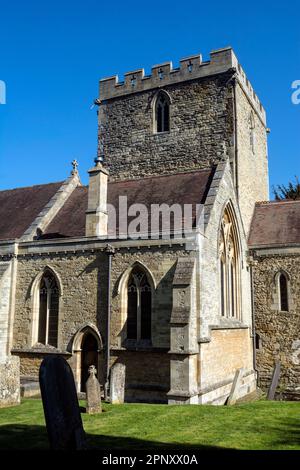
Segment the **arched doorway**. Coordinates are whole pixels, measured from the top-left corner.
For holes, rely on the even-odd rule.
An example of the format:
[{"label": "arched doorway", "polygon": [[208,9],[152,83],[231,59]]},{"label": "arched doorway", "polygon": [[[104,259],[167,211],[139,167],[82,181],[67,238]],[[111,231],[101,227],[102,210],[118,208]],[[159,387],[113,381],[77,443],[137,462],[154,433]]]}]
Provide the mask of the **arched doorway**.
[{"label": "arched doorway", "polygon": [[88,332],[83,338],[81,350],[81,392],[85,392],[85,385],[88,378],[88,368],[92,365],[94,365],[98,371],[99,366],[98,363],[98,344],[96,339],[94,335]]},{"label": "arched doorway", "polygon": [[72,344],[72,357],[70,361],[74,374],[77,392],[85,391],[85,384],[88,377],[88,367],[93,364],[97,370],[97,377],[102,387],[104,383],[104,367],[103,344],[100,334],[96,326],[91,323],[86,323],[78,330],[73,339]]}]

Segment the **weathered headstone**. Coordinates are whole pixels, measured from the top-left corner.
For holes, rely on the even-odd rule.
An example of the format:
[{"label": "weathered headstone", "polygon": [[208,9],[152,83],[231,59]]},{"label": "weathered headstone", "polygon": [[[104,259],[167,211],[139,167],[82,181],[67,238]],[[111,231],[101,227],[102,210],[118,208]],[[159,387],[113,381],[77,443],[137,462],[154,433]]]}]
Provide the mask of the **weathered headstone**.
[{"label": "weathered headstone", "polygon": [[86,448],[86,441],[81,418],[74,379],[72,371],[66,360],[60,356],[48,356],[43,361],[40,367],[39,377],[41,393],[47,430],[51,449],[56,450],[81,450]]},{"label": "weathered headstone", "polygon": [[240,388],[241,382],[243,375],[244,371],[243,368],[239,368],[241,369],[237,369],[235,375],[232,385],[230,393],[226,403],[226,405],[231,405],[235,404],[238,398],[238,393]]},{"label": "weathered headstone", "polygon": [[89,377],[86,383],[86,413],[90,414],[102,413],[101,400],[101,390],[100,385],[96,376],[97,371],[95,366],[91,365],[88,370],[89,374]]},{"label": "weathered headstone", "polygon": [[125,376],[126,366],[121,363],[117,363],[113,365],[111,370],[110,381],[110,396],[112,404],[119,404],[124,403],[125,393]]},{"label": "weathered headstone", "polygon": [[281,365],[279,361],[275,361],[275,366],[273,370],[273,373],[270,387],[269,388],[267,398],[269,400],[274,400],[275,395],[277,386],[279,382]]}]

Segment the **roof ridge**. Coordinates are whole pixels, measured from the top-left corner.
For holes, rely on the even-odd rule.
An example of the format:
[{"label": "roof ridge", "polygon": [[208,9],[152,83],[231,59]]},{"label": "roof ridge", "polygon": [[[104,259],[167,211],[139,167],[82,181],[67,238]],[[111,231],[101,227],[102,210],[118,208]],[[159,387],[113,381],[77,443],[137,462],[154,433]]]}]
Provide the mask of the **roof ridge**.
[{"label": "roof ridge", "polygon": [[66,181],[64,180],[60,181],[54,182],[39,184],[34,184],[36,185],[18,187],[14,188],[4,189],[0,189],[0,193],[6,192],[10,191],[23,190],[34,188],[42,186],[43,187],[52,185],[57,184],[63,185],[62,184]]},{"label": "roof ridge", "polygon": [[289,199],[285,199],[287,200],[283,200],[277,201],[278,200],[268,201],[258,201],[254,204],[256,204],[256,206],[263,205],[270,205],[283,204],[296,203],[300,203],[300,199],[291,200]]}]

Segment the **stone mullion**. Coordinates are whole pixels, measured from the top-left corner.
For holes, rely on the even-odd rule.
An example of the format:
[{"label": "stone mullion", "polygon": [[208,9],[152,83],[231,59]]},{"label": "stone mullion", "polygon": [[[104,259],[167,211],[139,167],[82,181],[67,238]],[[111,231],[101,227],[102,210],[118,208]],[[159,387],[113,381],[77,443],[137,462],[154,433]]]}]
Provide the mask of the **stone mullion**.
[{"label": "stone mullion", "polygon": [[141,289],[140,285],[137,285],[137,341],[140,341],[141,339]]},{"label": "stone mullion", "polygon": [[50,312],[51,294],[51,289],[47,288],[47,299],[46,316],[46,324],[45,341],[45,345],[49,344],[48,343],[49,329],[49,318]]}]

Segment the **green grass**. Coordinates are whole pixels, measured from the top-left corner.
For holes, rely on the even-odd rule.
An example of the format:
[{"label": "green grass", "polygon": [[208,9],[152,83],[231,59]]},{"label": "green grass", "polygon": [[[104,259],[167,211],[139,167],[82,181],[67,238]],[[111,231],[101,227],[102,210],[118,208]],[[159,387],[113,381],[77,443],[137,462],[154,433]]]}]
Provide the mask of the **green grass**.
[{"label": "green grass", "polygon": [[[101,449],[130,449],[134,450],[167,449],[183,450],[188,448],[197,450],[210,449],[300,449],[300,403],[293,402],[257,401],[257,402],[240,404],[231,407],[219,406],[176,406],[135,404],[113,405],[103,404],[104,413],[97,415],[82,414],[83,423],[90,447]],[[35,399],[26,399],[20,406],[0,409],[0,449],[48,449],[48,443],[41,400]]]}]

